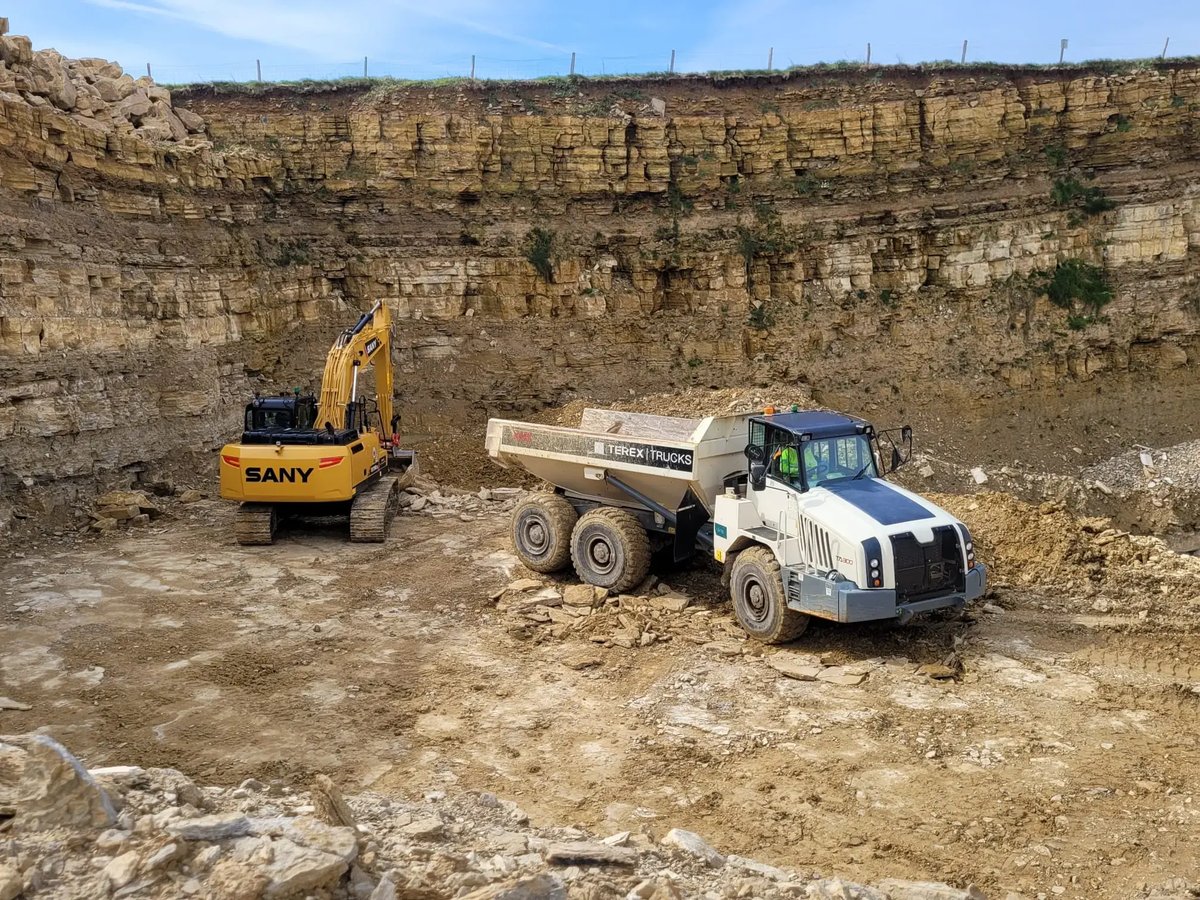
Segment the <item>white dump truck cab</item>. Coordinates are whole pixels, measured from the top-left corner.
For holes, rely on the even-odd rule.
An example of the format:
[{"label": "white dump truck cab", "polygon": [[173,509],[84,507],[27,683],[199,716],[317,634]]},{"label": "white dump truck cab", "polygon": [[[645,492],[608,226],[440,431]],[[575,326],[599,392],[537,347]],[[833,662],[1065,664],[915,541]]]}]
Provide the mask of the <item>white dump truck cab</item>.
[{"label": "white dump truck cab", "polygon": [[910,618],[914,613],[960,606],[984,594],[987,569],[977,561],[968,527],[931,502],[881,478],[881,463],[890,473],[911,454],[911,429],[878,433],[864,420],[831,412],[793,409],[784,412],[769,408],[747,419],[746,476],[717,496],[713,513],[713,554],[724,566],[738,620],[753,637],[773,643],[798,637],[812,616],[845,623]]}]

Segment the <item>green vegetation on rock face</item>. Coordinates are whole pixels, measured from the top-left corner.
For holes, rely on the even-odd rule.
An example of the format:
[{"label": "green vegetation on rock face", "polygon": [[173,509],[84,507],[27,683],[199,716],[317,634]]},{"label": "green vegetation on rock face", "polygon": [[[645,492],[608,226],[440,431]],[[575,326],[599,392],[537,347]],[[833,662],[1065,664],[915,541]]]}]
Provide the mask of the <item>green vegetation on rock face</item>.
[{"label": "green vegetation on rock face", "polygon": [[1084,186],[1074,175],[1063,178],[1058,178],[1054,181],[1050,196],[1055,205],[1062,207],[1078,207],[1086,216],[1095,215],[1116,208],[1116,203],[1107,197],[1100,188]]},{"label": "green vegetation on rock face", "polygon": [[525,252],[526,258],[542,278],[548,282],[552,280],[553,274],[553,264],[554,232],[540,227],[533,227],[525,235]]},{"label": "green vegetation on rock face", "polygon": [[1036,274],[1043,280],[1041,286],[1052,303],[1068,312],[1068,323],[1072,329],[1079,329],[1094,322],[1101,309],[1113,299],[1113,291],[1103,269],[1079,259],[1072,258],[1059,263],[1053,272],[1040,272]]}]

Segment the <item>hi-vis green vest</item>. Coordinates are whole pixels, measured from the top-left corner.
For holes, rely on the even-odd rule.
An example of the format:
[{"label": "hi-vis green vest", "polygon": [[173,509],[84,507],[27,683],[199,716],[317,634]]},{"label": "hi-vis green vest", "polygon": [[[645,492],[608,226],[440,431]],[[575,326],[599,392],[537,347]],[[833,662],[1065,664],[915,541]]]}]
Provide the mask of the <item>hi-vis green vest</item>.
[{"label": "hi-vis green vest", "polygon": [[790,478],[794,478],[798,477],[800,473],[799,468],[798,454],[794,447],[784,447],[781,452],[779,462],[779,470],[781,475]]}]

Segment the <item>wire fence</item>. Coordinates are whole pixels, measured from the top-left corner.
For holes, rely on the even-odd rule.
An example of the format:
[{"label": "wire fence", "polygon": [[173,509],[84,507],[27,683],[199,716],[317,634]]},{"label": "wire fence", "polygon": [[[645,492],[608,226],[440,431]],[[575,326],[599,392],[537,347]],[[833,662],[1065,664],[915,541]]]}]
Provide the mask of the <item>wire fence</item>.
[{"label": "wire fence", "polygon": [[404,80],[432,80],[448,78],[472,78],[482,80],[525,80],[572,75],[588,77],[666,73],[687,74],[720,71],[763,71],[817,65],[821,59],[830,64],[881,65],[939,63],[1020,65],[1025,64],[1070,64],[1093,60],[1166,59],[1200,55],[1200,38],[1189,38],[1185,46],[1173,45],[1168,37],[1152,47],[1133,44],[1074,44],[1064,37],[1048,45],[1046,57],[1019,62],[1006,60],[985,43],[977,45],[966,39],[943,57],[909,58],[882,45],[811,48],[764,48],[759,55],[742,54],[718,61],[668,50],[656,55],[600,55],[572,53],[531,58],[506,58],[477,55],[433,61],[402,61],[364,57],[344,62],[279,63],[271,60],[237,60],[188,64],[146,62],[146,72],[161,83],[178,84],[209,82],[273,83],[356,78],[388,78]]}]

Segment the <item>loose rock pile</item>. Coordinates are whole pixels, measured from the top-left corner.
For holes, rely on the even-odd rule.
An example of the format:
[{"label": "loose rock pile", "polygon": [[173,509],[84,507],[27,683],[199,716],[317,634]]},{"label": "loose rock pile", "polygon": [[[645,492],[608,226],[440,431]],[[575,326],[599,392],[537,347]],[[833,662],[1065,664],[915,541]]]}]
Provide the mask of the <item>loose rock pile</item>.
[{"label": "loose rock pile", "polygon": [[872,888],[833,879],[822,879],[721,852],[693,833],[681,830],[622,832],[601,839],[572,827],[535,827],[518,807],[487,792],[450,797],[438,790],[411,802],[369,793],[344,799],[328,777],[317,775],[308,791],[250,780],[235,789],[201,788],[176,770],[119,766],[87,770],[66,750],[45,735],[0,737],[0,898],[54,897],[63,900],[104,898],[311,898],[513,900],[584,898],[846,898],[870,900],[980,900],[982,893],[935,884],[887,880]]},{"label": "loose rock pile", "polygon": [[476,493],[463,492],[442,486],[427,478],[421,477],[401,494],[401,508],[410,513],[422,514],[434,518],[448,518],[456,516],[465,521],[471,521],[481,515],[510,511],[524,491],[517,488],[482,488]]},{"label": "loose rock pile", "polygon": [[98,131],[127,131],[149,141],[206,144],[204,119],[189,110],[173,106],[170,92],[147,76],[135,78],[124,72],[119,64],[101,59],[69,59],[52,49],[34,51],[29,37],[0,34],[0,101],[23,102],[33,106],[58,109],[85,126]]}]

